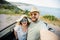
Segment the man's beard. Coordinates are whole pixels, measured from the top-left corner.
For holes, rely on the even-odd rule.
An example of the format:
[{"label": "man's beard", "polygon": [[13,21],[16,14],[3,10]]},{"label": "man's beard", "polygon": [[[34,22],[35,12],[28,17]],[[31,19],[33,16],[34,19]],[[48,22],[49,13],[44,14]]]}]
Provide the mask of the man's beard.
[{"label": "man's beard", "polygon": [[33,22],[37,22],[38,18],[34,19],[36,20],[32,20]]}]

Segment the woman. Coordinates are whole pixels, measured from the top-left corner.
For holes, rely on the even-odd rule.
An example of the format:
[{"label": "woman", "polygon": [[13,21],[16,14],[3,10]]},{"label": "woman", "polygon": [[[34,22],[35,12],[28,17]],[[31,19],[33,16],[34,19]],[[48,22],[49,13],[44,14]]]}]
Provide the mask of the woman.
[{"label": "woman", "polygon": [[17,21],[16,27],[14,27],[14,32],[16,39],[17,40],[26,40],[27,38],[26,39],[27,35],[27,31],[29,23],[29,21],[26,15],[22,15],[20,19],[18,20]]}]

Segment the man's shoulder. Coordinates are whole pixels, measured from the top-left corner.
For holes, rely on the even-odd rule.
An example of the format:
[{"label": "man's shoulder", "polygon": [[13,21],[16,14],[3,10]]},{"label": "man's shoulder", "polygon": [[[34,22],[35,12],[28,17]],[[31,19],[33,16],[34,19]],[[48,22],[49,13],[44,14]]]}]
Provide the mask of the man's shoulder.
[{"label": "man's shoulder", "polygon": [[40,28],[41,29],[48,29],[47,23],[46,23],[43,21],[39,20],[39,23],[37,24]]},{"label": "man's shoulder", "polygon": [[37,24],[45,24],[44,21],[39,20]]}]

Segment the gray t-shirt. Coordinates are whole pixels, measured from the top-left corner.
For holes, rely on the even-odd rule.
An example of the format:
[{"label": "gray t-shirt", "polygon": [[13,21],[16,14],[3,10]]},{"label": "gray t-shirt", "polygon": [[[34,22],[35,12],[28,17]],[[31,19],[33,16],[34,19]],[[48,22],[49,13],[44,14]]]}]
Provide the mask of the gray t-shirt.
[{"label": "gray t-shirt", "polygon": [[40,38],[40,30],[44,29],[42,30],[48,30],[48,26],[47,28],[45,24],[43,23],[45,22],[39,21],[35,22],[37,23],[31,22],[31,23],[28,29],[28,33],[27,40],[39,40]]}]

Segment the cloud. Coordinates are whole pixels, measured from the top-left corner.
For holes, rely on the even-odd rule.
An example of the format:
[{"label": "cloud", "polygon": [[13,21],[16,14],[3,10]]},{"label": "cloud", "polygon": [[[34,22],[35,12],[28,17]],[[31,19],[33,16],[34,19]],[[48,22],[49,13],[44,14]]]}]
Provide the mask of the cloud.
[{"label": "cloud", "polygon": [[12,0],[7,0],[5,1],[14,2],[18,2],[31,4],[39,6],[51,7],[54,8],[60,8],[60,0],[14,0],[16,1]]}]

